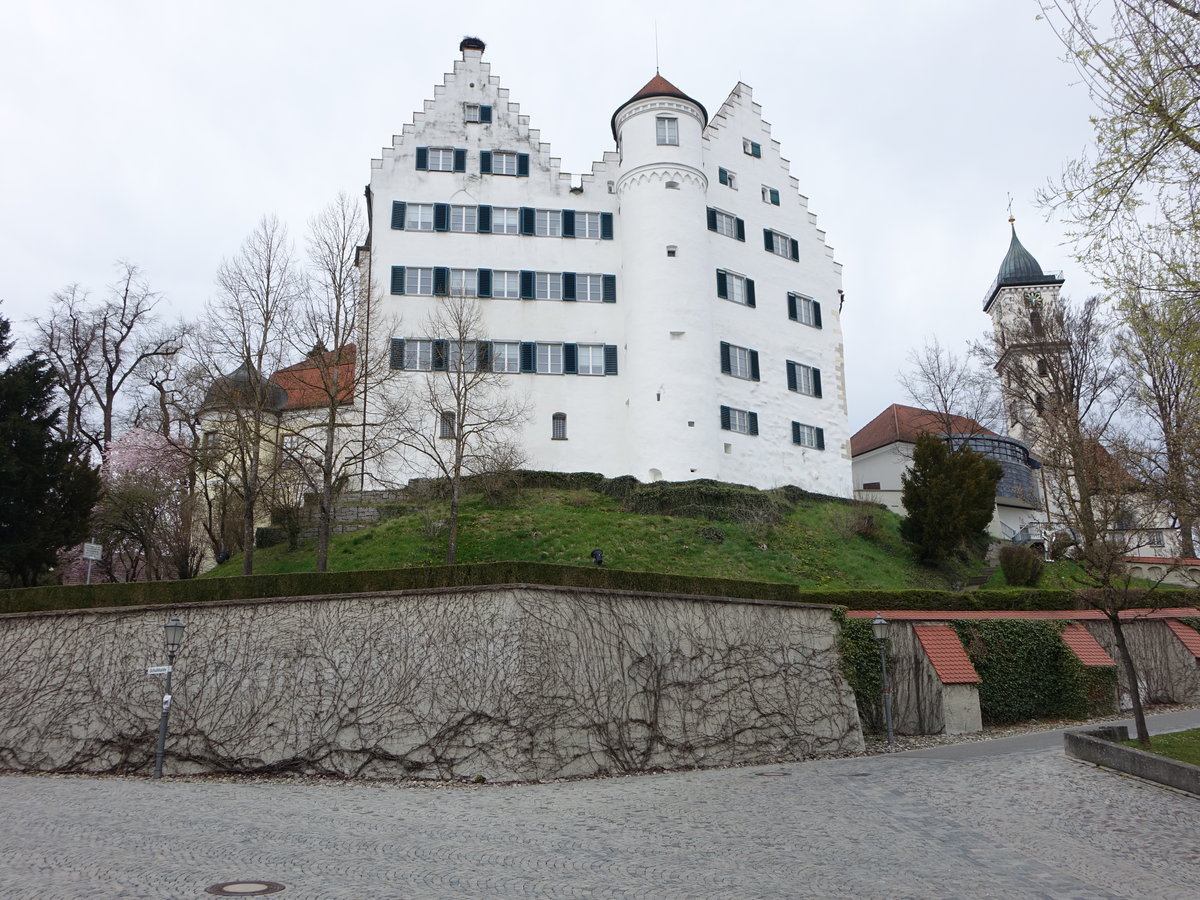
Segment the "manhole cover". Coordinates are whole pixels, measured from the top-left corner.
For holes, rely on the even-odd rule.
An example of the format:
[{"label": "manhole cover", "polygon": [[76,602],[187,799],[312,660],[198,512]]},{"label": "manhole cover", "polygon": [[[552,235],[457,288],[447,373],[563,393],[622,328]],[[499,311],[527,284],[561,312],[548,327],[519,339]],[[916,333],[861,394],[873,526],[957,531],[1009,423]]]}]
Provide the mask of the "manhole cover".
[{"label": "manhole cover", "polygon": [[284,885],[268,881],[237,881],[214,885],[206,889],[207,893],[219,896],[234,896],[238,897],[259,896],[276,893],[284,889]]},{"label": "manhole cover", "polygon": [[790,776],[791,773],[786,771],[770,771],[768,772],[761,772],[755,773],[756,776],[761,777],[783,777]]}]

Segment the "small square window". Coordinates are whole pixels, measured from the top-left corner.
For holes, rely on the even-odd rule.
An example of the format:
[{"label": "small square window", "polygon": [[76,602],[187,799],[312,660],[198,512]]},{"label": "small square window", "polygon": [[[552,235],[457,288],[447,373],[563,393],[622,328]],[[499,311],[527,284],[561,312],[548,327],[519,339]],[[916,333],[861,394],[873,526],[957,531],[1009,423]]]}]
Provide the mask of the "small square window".
[{"label": "small square window", "polygon": [[719,168],[719,183],[735,190],[737,189],[737,178],[736,173],[724,168]]},{"label": "small square window", "polygon": [[491,354],[491,371],[501,373],[519,373],[519,342],[493,342]]},{"label": "small square window", "polygon": [[563,348],[562,344],[538,343],[536,347],[536,371],[540,374],[562,374],[562,360]]},{"label": "small square window", "polygon": [[494,270],[493,273],[492,296],[498,298],[519,299],[520,295],[519,272],[515,271]]},{"label": "small square window", "polygon": [[770,231],[769,234],[770,251],[775,254],[788,258],[792,258],[791,249],[791,240],[788,236],[778,232]]},{"label": "small square window", "polygon": [[519,234],[519,210],[515,208],[493,207],[492,214],[492,234]]},{"label": "small square window", "polygon": [[603,302],[603,279],[601,274],[576,274],[576,300],[584,302]]},{"label": "small square window", "polygon": [[716,213],[716,231],[722,235],[737,238],[736,217],[730,214],[718,211]]},{"label": "small square window", "polygon": [[431,171],[440,171],[451,172],[454,168],[454,152],[453,148],[429,148],[428,153],[428,169]]},{"label": "small square window", "polygon": [[421,231],[431,231],[434,227],[434,204],[408,203],[406,207],[405,226],[406,230]]},{"label": "small square window", "polygon": [[542,236],[562,236],[562,215],[561,210],[537,209],[535,213],[535,235]]},{"label": "small square window", "polygon": [[793,423],[793,442],[800,446],[812,448],[817,448],[818,444],[817,435],[818,429],[810,425],[799,423]]},{"label": "small square window", "polygon": [[803,295],[789,293],[789,316],[795,321],[814,327],[820,327],[819,314],[819,304],[811,298]]},{"label": "small square window", "polygon": [[414,340],[410,339],[404,342],[404,368],[409,371],[430,371],[432,367],[432,340]]},{"label": "small square window", "polygon": [[658,117],[656,120],[656,137],[658,145],[679,145],[678,128],[678,119],[673,117]]},{"label": "small square window", "polygon": [[777,206],[780,206],[780,194],[778,190],[763,184],[762,190],[762,202]]},{"label": "small square window", "polygon": [[518,174],[518,153],[507,151],[493,151],[491,156],[492,164],[492,174],[501,175],[512,175],[514,176]]},{"label": "small square window", "polygon": [[577,348],[577,374],[582,375],[594,375],[601,376],[605,374],[604,355],[604,345],[596,345],[580,344]]},{"label": "small square window", "polygon": [[729,345],[729,374],[739,378],[748,379],[752,378],[751,359],[751,351],[747,348]]},{"label": "small square window", "polygon": [[601,235],[601,217],[599,212],[575,212],[575,234],[577,238],[594,238],[599,239]]},{"label": "small square window", "polygon": [[761,145],[758,143],[747,139],[743,139],[743,149],[746,154],[757,158],[761,157]]},{"label": "small square window", "polygon": [[562,273],[536,272],[535,277],[535,299],[562,300]]},{"label": "small square window", "polygon": [[453,297],[477,297],[477,279],[478,269],[450,269],[449,295]]},{"label": "small square window", "polygon": [[729,408],[729,430],[748,434],[750,430],[749,424],[750,420],[748,411],[739,409]]},{"label": "small square window", "polygon": [[450,210],[450,232],[474,233],[477,231],[477,207],[472,205],[467,206],[453,205]]},{"label": "small square window", "polygon": [[433,267],[416,267],[408,266],[405,271],[405,292],[410,295],[433,295]]}]

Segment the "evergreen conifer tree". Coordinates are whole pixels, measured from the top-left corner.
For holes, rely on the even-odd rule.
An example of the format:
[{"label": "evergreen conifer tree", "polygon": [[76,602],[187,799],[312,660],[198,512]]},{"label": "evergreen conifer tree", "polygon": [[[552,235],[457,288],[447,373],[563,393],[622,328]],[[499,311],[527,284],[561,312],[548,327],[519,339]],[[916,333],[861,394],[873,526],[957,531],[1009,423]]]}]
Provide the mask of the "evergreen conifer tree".
[{"label": "evergreen conifer tree", "polygon": [[924,433],[918,436],[912,456],[912,466],[902,477],[902,502],[908,515],[901,524],[901,536],[912,546],[921,562],[933,564],[943,562],[966,548],[971,541],[983,536],[994,512],[996,488],[1003,473],[998,463],[975,452],[963,443],[952,450],[940,437]]}]

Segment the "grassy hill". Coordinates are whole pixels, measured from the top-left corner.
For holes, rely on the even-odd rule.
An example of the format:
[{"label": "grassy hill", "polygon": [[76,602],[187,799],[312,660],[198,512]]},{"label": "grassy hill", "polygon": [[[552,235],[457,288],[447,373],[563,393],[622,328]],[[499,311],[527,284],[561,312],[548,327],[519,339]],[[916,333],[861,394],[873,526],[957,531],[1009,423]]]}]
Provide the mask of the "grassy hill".
[{"label": "grassy hill", "polygon": [[[509,491],[499,499],[474,492],[465,498],[461,512],[458,562],[521,561],[589,565],[592,549],[602,548],[606,565],[612,568],[791,583],[810,588],[947,588],[947,576],[916,565],[898,537],[899,517],[882,508],[785,490],[772,492],[704,482],[645,485],[620,498],[594,490],[563,487],[525,487]],[[437,565],[445,562],[447,503],[434,497],[419,503],[394,505],[387,520],[374,527],[334,537],[330,553],[330,571]],[[261,574],[313,571],[314,543],[308,540],[292,553],[283,545],[256,550],[255,571]],[[241,572],[237,556],[205,577],[219,577]],[[675,513],[646,512],[655,508]]]}]

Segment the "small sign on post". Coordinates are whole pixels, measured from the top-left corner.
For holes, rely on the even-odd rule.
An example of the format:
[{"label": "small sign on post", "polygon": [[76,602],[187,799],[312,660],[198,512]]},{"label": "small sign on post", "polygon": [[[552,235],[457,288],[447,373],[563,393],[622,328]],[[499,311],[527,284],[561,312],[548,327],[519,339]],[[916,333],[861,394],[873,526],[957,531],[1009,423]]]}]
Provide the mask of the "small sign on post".
[{"label": "small sign on post", "polygon": [[147,668],[147,675],[152,676],[169,674],[172,670],[172,666],[166,665],[168,666],[155,666]]},{"label": "small sign on post", "polygon": [[83,559],[97,561],[102,558],[102,545],[94,543],[84,543],[82,555]]}]

